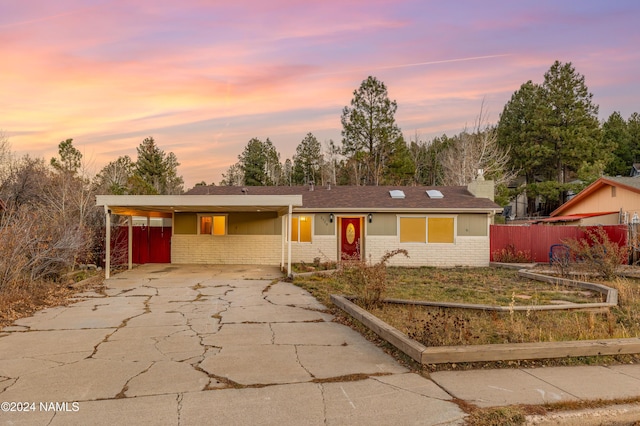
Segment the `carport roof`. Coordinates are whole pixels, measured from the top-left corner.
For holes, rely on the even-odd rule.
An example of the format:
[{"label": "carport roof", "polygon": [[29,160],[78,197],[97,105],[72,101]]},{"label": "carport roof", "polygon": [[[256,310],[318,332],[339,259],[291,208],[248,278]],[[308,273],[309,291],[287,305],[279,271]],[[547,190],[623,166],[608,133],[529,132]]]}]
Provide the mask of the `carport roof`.
[{"label": "carport roof", "polygon": [[273,211],[283,214],[287,213],[289,206],[295,207],[302,205],[302,195],[280,195],[276,196],[268,195],[97,195],[96,200],[96,206],[106,206],[113,214],[129,216],[171,217],[173,212],[212,212],[235,211]]}]

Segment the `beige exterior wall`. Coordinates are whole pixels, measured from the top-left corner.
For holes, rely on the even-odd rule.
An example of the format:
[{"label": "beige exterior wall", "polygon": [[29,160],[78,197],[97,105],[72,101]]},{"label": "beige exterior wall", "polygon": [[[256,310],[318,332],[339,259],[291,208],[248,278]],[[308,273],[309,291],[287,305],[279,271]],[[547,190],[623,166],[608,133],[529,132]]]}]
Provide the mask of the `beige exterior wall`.
[{"label": "beige exterior wall", "polygon": [[[467,236],[463,234],[483,234],[482,230],[488,228],[488,219],[486,215],[459,215],[456,224],[457,230],[454,243],[450,244],[408,243],[400,243],[397,231],[397,214],[375,214],[371,225],[365,219],[364,258],[376,262],[388,251],[400,248],[408,250],[410,258],[399,255],[391,259],[389,264],[396,266],[433,266],[444,267],[467,266],[489,266],[489,235]],[[279,265],[282,258],[282,235],[227,235],[223,236],[175,234],[172,240],[172,263],[193,264],[252,264]],[[335,229],[336,219],[331,223],[325,223],[317,214],[313,216],[316,222],[311,243],[292,242],[291,261],[295,263],[303,262],[312,263],[315,258],[320,258],[321,262],[338,260],[338,234],[328,235],[316,235],[317,230],[328,233],[331,229]],[[395,235],[372,235],[371,231],[387,234],[391,228],[396,229]],[[287,263],[287,248],[285,243],[283,260]],[[372,227],[376,221],[380,225],[376,228]],[[391,225],[392,220],[396,226]]]},{"label": "beige exterior wall", "polygon": [[174,225],[173,230],[174,234],[197,234],[197,213],[175,213],[174,218]]},{"label": "beige exterior wall", "polygon": [[615,187],[615,197],[611,186],[604,186],[575,205],[570,207],[562,212],[561,215],[567,215],[583,213],[605,212],[610,211],[619,211],[621,208],[623,212],[629,212],[632,217],[635,211],[640,215],[640,194],[628,190],[620,187]]},{"label": "beige exterior wall", "polygon": [[489,237],[456,237],[455,243],[449,244],[399,243],[398,237],[370,236],[366,238],[367,258],[371,255],[372,260],[376,262],[388,251],[396,249],[406,249],[409,253],[409,258],[402,255],[398,255],[391,258],[388,264],[394,266],[431,266],[444,267],[467,266],[485,267],[489,265],[490,253]]},{"label": "beige exterior wall", "polygon": [[281,260],[282,239],[280,235],[227,235],[223,236],[201,235],[173,235],[171,249],[171,257],[172,263],[181,264],[252,264],[279,265]]},{"label": "beige exterior wall", "polygon": [[488,220],[487,215],[481,214],[461,214],[457,216],[457,236],[488,236]]},{"label": "beige exterior wall", "polygon": [[366,223],[367,235],[389,236],[393,236],[397,235],[397,214],[393,213],[376,213],[372,215],[372,223]]},{"label": "beige exterior wall", "polygon": [[314,224],[313,225],[314,229],[313,233],[316,235],[323,235],[321,236],[330,235],[335,235],[336,223],[336,218],[334,214],[333,223],[330,218],[330,215],[325,213],[326,214],[312,214]]},{"label": "beige exterior wall", "polygon": [[280,235],[282,222],[275,212],[251,212],[241,213],[229,213],[227,228],[229,234],[240,235]]},{"label": "beige exterior wall", "polygon": [[313,235],[311,243],[292,243],[291,256],[293,264],[303,262],[308,263],[312,263],[314,259],[319,257],[322,262],[337,260],[337,240],[335,235],[331,236],[317,236]]},{"label": "beige exterior wall", "polygon": [[[620,218],[619,212],[614,214],[598,216],[593,217],[585,218],[580,221],[580,225],[583,226],[609,225],[615,225],[619,224]],[[631,220],[632,215],[629,219]]]}]

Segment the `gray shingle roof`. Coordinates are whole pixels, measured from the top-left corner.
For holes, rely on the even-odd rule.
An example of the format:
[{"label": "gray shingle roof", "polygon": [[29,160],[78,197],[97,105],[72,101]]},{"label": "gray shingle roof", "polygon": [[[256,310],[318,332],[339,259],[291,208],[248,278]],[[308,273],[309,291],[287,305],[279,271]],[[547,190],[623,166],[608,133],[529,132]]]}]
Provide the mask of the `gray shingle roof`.
[{"label": "gray shingle roof", "polygon": [[[198,186],[188,191],[185,195],[242,195],[242,189],[246,187],[246,193],[252,195],[303,195],[303,209],[369,209],[373,211],[380,209],[452,209],[500,209],[502,208],[487,198],[476,198],[463,186],[440,187],[414,186],[336,186],[326,187],[316,186],[312,192],[308,186],[258,186],[240,187],[218,186]],[[444,197],[440,199],[431,199],[425,191],[435,189],[441,191]],[[402,190],[405,194],[405,199],[393,199],[389,193],[390,190]]]}]

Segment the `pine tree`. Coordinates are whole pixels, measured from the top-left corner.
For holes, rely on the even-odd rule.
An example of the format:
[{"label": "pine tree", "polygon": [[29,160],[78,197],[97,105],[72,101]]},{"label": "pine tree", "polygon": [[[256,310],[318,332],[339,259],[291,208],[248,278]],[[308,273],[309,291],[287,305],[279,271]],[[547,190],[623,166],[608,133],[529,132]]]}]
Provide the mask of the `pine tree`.
[{"label": "pine tree", "polygon": [[370,75],[354,93],[350,105],[344,108],[341,116],[343,143],[343,153],[353,168],[353,183],[358,184],[376,185],[381,182],[389,153],[392,149],[393,143],[401,136],[401,132],[395,121],[395,113],[397,109],[397,102],[389,100],[385,84]]}]

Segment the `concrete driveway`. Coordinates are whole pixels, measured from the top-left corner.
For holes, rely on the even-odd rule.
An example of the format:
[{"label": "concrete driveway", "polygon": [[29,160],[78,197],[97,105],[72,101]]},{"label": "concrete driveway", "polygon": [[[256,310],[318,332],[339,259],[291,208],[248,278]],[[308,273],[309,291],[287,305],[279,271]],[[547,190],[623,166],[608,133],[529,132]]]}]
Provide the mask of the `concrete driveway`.
[{"label": "concrete driveway", "polygon": [[461,424],[465,414],[436,383],[408,371],[389,356],[348,327],[332,322],[333,318],[313,297],[298,287],[276,280],[281,276],[277,268],[231,265],[222,267],[161,265],[146,265],[114,276],[107,281],[106,295],[85,293],[71,306],[51,308],[21,320],[0,332],[0,398],[3,402],[0,423],[61,425],[78,424],[148,424],[152,425],[253,424],[362,425],[379,424]]}]

